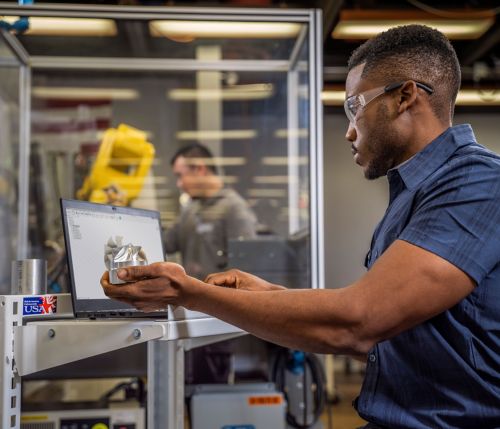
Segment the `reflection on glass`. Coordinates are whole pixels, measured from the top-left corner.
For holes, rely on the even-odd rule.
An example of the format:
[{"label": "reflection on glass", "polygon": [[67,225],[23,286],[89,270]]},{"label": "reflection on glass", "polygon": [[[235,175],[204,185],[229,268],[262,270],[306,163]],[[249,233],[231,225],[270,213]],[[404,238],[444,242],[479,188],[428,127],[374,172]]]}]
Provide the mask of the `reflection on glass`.
[{"label": "reflection on glass", "polygon": [[[0,121],[1,125],[0,130],[0,247],[2,251],[2,258],[0,258],[0,294],[10,294],[11,261],[16,259],[16,241],[18,205],[18,198],[17,187],[18,181],[19,129],[19,100],[18,96],[19,80],[19,69],[15,68],[0,67]],[[9,54],[6,50],[0,49],[0,51]]]},{"label": "reflection on glass", "polygon": [[[116,202],[159,211],[165,233],[165,246],[192,274],[201,277],[211,272],[237,267],[290,287],[309,287],[311,275],[310,226],[310,152],[308,38],[298,36],[305,24],[289,23],[270,23],[278,29],[290,31],[279,35],[253,35],[247,40],[233,39],[229,42],[218,33],[202,41],[200,34],[187,43],[150,35],[148,21],[128,20],[119,22],[120,33],[102,40],[91,37],[64,40],[53,36],[20,36],[21,41],[31,54],[43,54],[50,47],[52,55],[115,57],[132,55],[145,58],[164,58],[166,62],[180,58],[223,64],[227,60],[245,60],[234,70],[199,70],[192,65],[184,70],[133,68],[121,71],[98,68],[85,70],[40,68],[33,71],[32,126],[32,177],[30,245],[41,252],[54,252],[63,245],[57,203],[59,197],[92,199],[92,190],[102,190],[114,184],[112,180],[105,183],[95,179],[103,176],[95,172],[107,131],[123,123],[145,132],[144,139],[154,147],[148,171],[142,174],[140,187],[129,183],[137,191],[132,198],[118,193]],[[140,169],[139,162],[129,162],[131,157],[122,147],[114,158],[113,170],[127,175],[126,180]],[[184,157],[184,166],[174,157],[178,150],[192,144],[205,146],[213,156]],[[278,59],[285,60],[293,69],[254,66]],[[125,140],[124,146],[137,153],[144,153],[137,142]],[[129,49],[130,34],[141,35],[133,42],[145,49]],[[52,285],[64,288],[62,273]]]},{"label": "reflection on glass", "polygon": [[271,97],[274,89],[272,84],[248,84],[244,85],[234,85],[223,88],[212,89],[208,88],[198,89],[185,89],[179,88],[170,90],[167,95],[170,99],[181,101],[212,100],[236,101],[265,99]]},{"label": "reflection on glass", "polygon": [[248,39],[257,38],[270,39],[291,38],[295,38],[298,34],[301,28],[301,24],[281,22],[251,22],[203,21],[193,21],[159,20],[149,22],[150,34],[155,37],[166,37],[174,40],[191,41],[197,38],[225,38],[229,39],[242,38]]},{"label": "reflection on glass", "polygon": [[[29,17],[29,27],[23,34],[31,36],[77,36],[81,37],[90,36],[102,37],[109,36],[116,36],[117,32],[116,26],[114,20],[104,19],[74,18],[48,17]],[[5,21],[12,24],[21,17],[5,17]]]}]

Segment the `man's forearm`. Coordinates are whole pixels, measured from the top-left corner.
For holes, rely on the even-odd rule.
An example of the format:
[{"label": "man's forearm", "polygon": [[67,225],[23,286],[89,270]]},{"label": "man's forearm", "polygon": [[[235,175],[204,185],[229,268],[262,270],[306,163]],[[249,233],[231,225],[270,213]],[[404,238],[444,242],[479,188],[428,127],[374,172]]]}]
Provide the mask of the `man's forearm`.
[{"label": "man's forearm", "polygon": [[196,281],[184,298],[185,302],[180,304],[192,309],[206,313],[239,327],[258,337],[287,347],[322,353],[363,353],[367,345],[360,344],[354,334],[358,322],[353,306],[345,302],[348,298],[344,290],[275,290],[260,292],[232,289],[209,285]]}]

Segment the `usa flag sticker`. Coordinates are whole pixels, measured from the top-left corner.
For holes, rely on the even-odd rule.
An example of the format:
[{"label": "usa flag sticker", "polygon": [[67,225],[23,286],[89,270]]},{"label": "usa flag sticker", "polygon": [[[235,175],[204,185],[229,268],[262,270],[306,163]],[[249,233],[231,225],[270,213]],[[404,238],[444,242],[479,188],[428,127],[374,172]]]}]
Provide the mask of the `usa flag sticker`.
[{"label": "usa flag sticker", "polygon": [[52,314],[57,312],[57,296],[49,295],[43,296],[32,296],[23,298],[23,315],[37,315]]}]

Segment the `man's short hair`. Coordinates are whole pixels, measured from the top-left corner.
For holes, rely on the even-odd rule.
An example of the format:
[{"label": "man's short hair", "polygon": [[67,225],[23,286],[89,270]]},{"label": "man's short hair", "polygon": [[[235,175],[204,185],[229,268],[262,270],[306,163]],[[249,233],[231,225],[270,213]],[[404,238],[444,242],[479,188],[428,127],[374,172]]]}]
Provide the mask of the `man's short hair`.
[{"label": "man's short hair", "polygon": [[176,152],[171,159],[170,164],[173,165],[179,157],[183,157],[187,159],[201,159],[210,171],[215,174],[218,174],[217,170],[217,166],[215,164],[215,160],[211,151],[205,146],[198,143],[194,143],[180,148]]},{"label": "man's short hair", "polygon": [[448,121],[452,118],[456,97],[461,83],[461,74],[459,62],[455,51],[448,39],[439,31],[423,25],[406,25],[392,28],[367,41],[353,52],[348,63],[349,71],[358,65],[365,64],[362,77],[369,77],[383,81],[387,84],[411,79],[429,85],[434,89],[434,93],[429,98],[430,105],[438,118],[443,121]]}]

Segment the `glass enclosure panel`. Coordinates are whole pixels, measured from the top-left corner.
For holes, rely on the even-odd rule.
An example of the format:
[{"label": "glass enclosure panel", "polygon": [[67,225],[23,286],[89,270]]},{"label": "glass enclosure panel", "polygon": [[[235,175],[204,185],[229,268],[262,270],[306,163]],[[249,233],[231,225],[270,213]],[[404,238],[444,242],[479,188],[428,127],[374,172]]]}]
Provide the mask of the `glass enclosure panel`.
[{"label": "glass enclosure panel", "polygon": [[11,261],[16,259],[17,218],[18,210],[18,168],[19,162],[18,158],[19,152],[19,66],[13,65],[14,57],[2,38],[0,38],[0,121],[1,125],[0,130],[0,247],[2,251],[2,258],[0,258],[0,294],[10,294],[10,273]]},{"label": "glass enclosure panel", "polygon": [[[155,19],[147,20],[71,17],[35,17],[29,17],[30,28],[18,37],[29,54],[39,56],[80,57],[103,57],[179,59],[198,59],[197,52],[198,48],[207,45],[217,45],[220,49],[220,59],[269,60],[285,60],[289,58],[298,35],[305,24],[290,22],[250,21],[233,21],[197,19]],[[8,16],[4,19],[11,23],[19,18],[16,16]]]},{"label": "glass enclosure panel", "polygon": [[[311,286],[309,97],[308,36],[306,24],[293,24],[294,31],[286,36],[263,36],[247,39],[210,36],[176,38],[147,34],[148,21],[114,20],[118,34],[103,37],[100,41],[81,36],[70,37],[27,35],[19,37],[30,54],[56,56],[92,55],[94,62],[81,70],[68,59],[68,70],[61,64],[34,69],[32,76],[32,126],[29,245],[31,254],[50,259],[49,291],[66,291],[68,287],[58,201],[59,197],[84,199],[97,202],[128,205],[160,211],[168,259],[182,263],[189,274],[202,279],[210,273],[234,267],[251,272],[273,282],[296,288]],[[184,70],[179,61],[172,67],[149,69],[143,58],[199,59]],[[122,66],[107,68],[99,63],[99,58],[129,56],[131,68]],[[208,149],[212,154],[186,153],[173,159],[178,150],[197,143]],[[222,69],[202,67],[201,62],[219,61]],[[131,37],[133,27],[142,37]],[[285,60],[278,68],[274,60]]]}]

